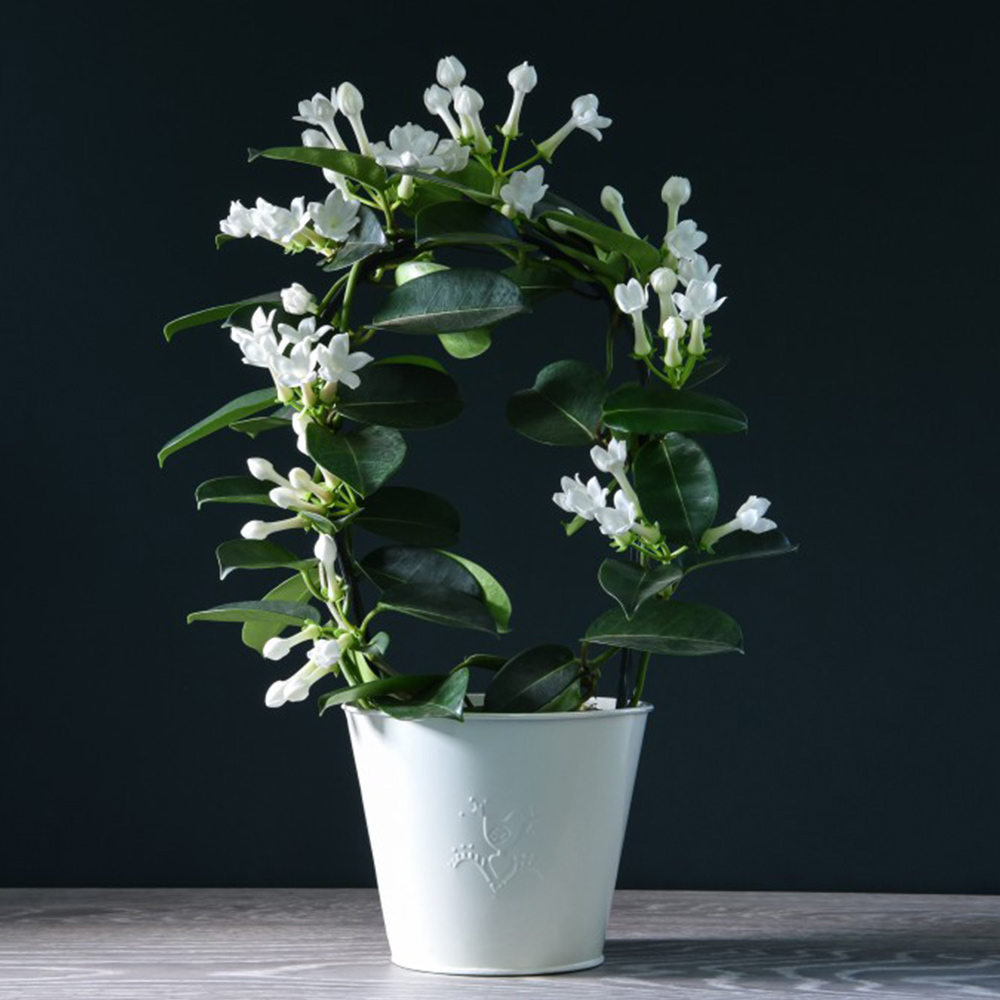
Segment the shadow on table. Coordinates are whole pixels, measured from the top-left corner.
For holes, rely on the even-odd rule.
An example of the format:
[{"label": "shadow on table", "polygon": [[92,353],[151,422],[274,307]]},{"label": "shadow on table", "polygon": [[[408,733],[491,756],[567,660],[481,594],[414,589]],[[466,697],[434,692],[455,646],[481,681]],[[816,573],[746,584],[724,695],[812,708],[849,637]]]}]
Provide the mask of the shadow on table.
[{"label": "shadow on table", "polygon": [[678,940],[607,940],[604,965],[581,975],[644,980],[677,980],[677,985],[699,983],[705,988],[727,989],[739,983],[758,987],[767,983],[799,991],[834,985],[851,992],[857,989],[874,990],[892,984],[909,983],[913,989],[940,997],[946,988],[953,995],[1000,996],[1000,934],[983,935],[983,922],[977,921],[967,936],[952,922],[945,933],[904,936],[878,934],[869,939],[847,936]]}]

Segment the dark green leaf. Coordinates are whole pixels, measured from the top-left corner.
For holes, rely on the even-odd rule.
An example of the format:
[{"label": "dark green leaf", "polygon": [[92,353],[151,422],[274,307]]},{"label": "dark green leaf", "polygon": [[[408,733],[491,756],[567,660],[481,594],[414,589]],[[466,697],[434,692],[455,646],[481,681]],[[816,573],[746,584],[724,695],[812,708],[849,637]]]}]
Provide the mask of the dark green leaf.
[{"label": "dark green leaf", "polygon": [[449,587],[420,583],[403,583],[384,590],[377,605],[380,609],[394,611],[412,616],[437,624],[453,627],[475,629],[490,632],[495,632],[494,619],[482,601]]},{"label": "dark green leaf", "polygon": [[235,422],[274,405],[276,401],[275,389],[272,387],[247,393],[231,401],[205,418],[174,437],[161,448],[158,454],[158,461],[161,468],[167,457],[194,442],[216,431],[229,426]]},{"label": "dark green leaf", "polygon": [[418,429],[441,425],[452,420],[461,412],[463,405],[458,393],[458,386],[450,376],[426,366],[411,364],[379,364],[366,367],[359,386],[355,389],[342,389],[337,399],[337,410],[355,421],[383,426],[408,429]]},{"label": "dark green leaf", "polygon": [[521,242],[521,237],[513,223],[499,212],[488,206],[465,201],[445,201],[430,206],[417,213],[415,221],[415,241],[418,246],[429,244],[516,244]]},{"label": "dark green leaf", "polygon": [[378,426],[366,426],[346,434],[335,434],[312,422],[306,430],[306,444],[309,455],[320,466],[341,479],[362,496],[371,494],[386,482],[401,466],[406,452],[405,440],[397,430]]},{"label": "dark green leaf", "polygon": [[220,570],[220,580],[236,569],[263,569],[283,567],[297,569],[309,567],[317,561],[313,558],[304,559],[276,544],[265,540],[240,539],[225,542],[217,547],[216,554]]},{"label": "dark green leaf", "polygon": [[639,271],[646,274],[659,267],[662,263],[660,251],[645,241],[593,220],[562,212],[544,212],[540,218],[554,220],[575,232],[581,233],[593,238],[596,243],[604,249],[617,251],[634,263]]},{"label": "dark green leaf", "polygon": [[260,156],[269,159],[294,161],[332,170],[377,190],[384,190],[388,179],[385,169],[370,158],[346,151],[320,147],[275,147],[262,150],[248,149],[248,161],[251,162]]},{"label": "dark green leaf", "polygon": [[687,388],[692,388],[714,377],[727,367],[730,359],[723,357],[713,357],[710,359],[699,362],[685,384]]},{"label": "dark green leaf", "polygon": [[373,550],[365,555],[359,564],[362,571],[379,589],[387,589],[400,584],[427,584],[446,587],[480,601],[483,597],[482,589],[473,574],[456,560],[439,550],[410,546],[388,546]]},{"label": "dark green leaf", "polygon": [[627,618],[631,618],[635,611],[648,600],[669,586],[679,581],[683,575],[681,570],[675,565],[658,564],[650,567],[643,567],[635,563],[611,559],[606,559],[600,566],[598,577],[602,589],[616,600],[621,606]]},{"label": "dark green leaf", "polygon": [[516,284],[500,273],[474,268],[456,268],[422,275],[394,289],[373,317],[371,325],[385,329],[392,329],[407,333],[426,333],[435,334],[465,331],[492,325],[513,315],[527,311],[527,307]]},{"label": "dark green leaf", "polygon": [[484,568],[471,560],[451,552],[441,552],[446,556],[458,563],[474,576],[481,589],[483,599],[493,617],[499,632],[509,632],[509,624],[512,612],[512,608],[510,599],[502,585]]},{"label": "dark green leaf", "polygon": [[594,643],[670,655],[696,656],[723,652],[742,651],[742,635],[739,625],[726,613],[710,607],[671,600],[667,601],[653,601],[641,606],[630,621],[619,607],[610,610],[593,622],[587,630],[585,640]]},{"label": "dark green leaf", "polygon": [[721,399],[684,390],[674,390],[664,386],[629,384],[616,389],[605,399],[603,416],[604,424],[617,431],[641,434],[665,434],[672,431],[726,433],[746,430],[747,418],[738,408]]},{"label": "dark green leaf", "polygon": [[583,691],[581,680],[575,680],[548,703],[539,708],[537,712],[566,712],[577,711],[587,699]]},{"label": "dark green leaf", "polygon": [[[281,601],[304,603],[310,599],[310,592],[300,572],[272,588],[264,597],[262,602]],[[282,623],[247,621],[242,628],[241,639],[244,644],[260,653],[268,639],[278,635],[286,626]]]},{"label": "dark green leaf", "polygon": [[203,504],[212,502],[261,504],[267,506],[274,506],[268,496],[273,484],[261,482],[249,476],[236,476],[215,478],[202,483],[195,490],[196,505],[200,509]]},{"label": "dark green leaf", "polygon": [[510,659],[496,674],[486,690],[483,707],[485,712],[535,712],[552,702],[571,684],[578,679],[581,668],[572,651],[566,647],[555,645],[542,645],[522,652]]},{"label": "dark green leaf", "polygon": [[230,425],[230,429],[239,432],[244,433],[252,439],[257,437],[262,432],[273,429],[288,429],[291,425],[291,417],[295,411],[293,407],[283,406],[278,408],[268,415],[263,416],[249,417],[235,422]]},{"label": "dark green leaf", "polygon": [[705,452],[692,440],[678,433],[670,433],[661,439],[649,441],[635,456],[633,471],[636,491],[645,515],[658,523],[662,533],[674,543],[680,541],[697,547],[701,535],[714,521],[718,504],[718,489],[713,468]]},{"label": "dark green leaf", "polygon": [[502,273],[508,277],[518,285],[526,301],[533,304],[550,296],[572,288],[573,280],[563,269],[547,264],[529,261],[524,264],[505,269]]},{"label": "dark green leaf", "polygon": [[447,718],[462,721],[464,704],[469,681],[469,671],[465,669],[457,669],[427,688],[415,694],[406,701],[395,701],[381,698],[375,702],[376,706],[395,719],[409,720],[425,718]]},{"label": "dark green leaf", "polygon": [[491,333],[488,328],[467,331],[443,334],[438,335],[439,342],[448,354],[460,360],[468,360],[479,356],[489,349],[492,343]]},{"label": "dark green leaf", "polygon": [[170,341],[174,335],[182,330],[208,324],[222,320],[226,320],[232,312],[244,306],[269,304],[276,305],[281,303],[280,293],[274,292],[251,297],[240,301],[219,306],[212,307],[179,317],[166,324],[163,331],[166,339]]},{"label": "dark green leaf", "polygon": [[339,248],[331,261],[322,265],[325,272],[333,272],[347,268],[383,250],[387,245],[387,239],[375,213],[365,205],[359,208],[359,223],[351,232],[344,244]]},{"label": "dark green leaf", "polygon": [[435,198],[427,200],[432,204],[444,200],[452,200],[464,197],[485,204],[496,203],[500,200],[492,195],[492,182],[480,185],[477,178],[470,169],[475,166],[470,161],[469,168],[450,175],[430,174],[412,170],[398,171],[399,174],[408,174],[422,182],[423,191],[419,190],[410,204],[421,205],[427,204],[421,201],[421,195],[428,190],[427,185],[432,191],[436,188],[438,193]]},{"label": "dark green leaf", "polygon": [[595,441],[605,393],[605,376],[580,360],[568,360],[552,363],[540,371],[532,388],[515,393],[508,402],[507,419],[518,432],[531,439],[543,443],[557,445],[572,445],[589,444]]},{"label": "dark green leaf", "polygon": [[304,627],[308,623],[320,623],[320,613],[312,606],[301,603],[286,601],[268,601],[264,600],[228,603],[210,609],[189,614],[187,620],[189,624],[195,621],[244,622],[255,622],[284,626],[293,625]]},{"label": "dark green leaf", "polygon": [[409,354],[411,355],[396,355],[379,359],[373,364],[376,366],[395,364],[399,364],[425,367],[442,373],[447,374],[446,370],[439,360],[429,356]]},{"label": "dark green leaf", "polygon": [[461,668],[480,668],[496,672],[507,663],[507,657],[494,654],[476,653],[468,656],[460,663],[456,669]]},{"label": "dark green leaf", "polygon": [[402,695],[418,693],[441,681],[440,676],[428,675],[399,675],[368,682],[362,684],[325,693],[316,700],[320,715],[333,706],[396,694]]},{"label": "dark green leaf", "polygon": [[385,486],[365,500],[362,511],[354,518],[353,523],[374,533],[410,545],[440,547],[452,545],[458,538],[459,514],[447,500],[432,493],[408,487]]},{"label": "dark green leaf", "polygon": [[713,554],[707,555],[697,563],[687,566],[685,572],[689,573],[698,568],[736,561],[788,554],[797,550],[799,545],[793,543],[781,532],[776,529],[758,534],[740,531],[724,537],[715,543]]}]

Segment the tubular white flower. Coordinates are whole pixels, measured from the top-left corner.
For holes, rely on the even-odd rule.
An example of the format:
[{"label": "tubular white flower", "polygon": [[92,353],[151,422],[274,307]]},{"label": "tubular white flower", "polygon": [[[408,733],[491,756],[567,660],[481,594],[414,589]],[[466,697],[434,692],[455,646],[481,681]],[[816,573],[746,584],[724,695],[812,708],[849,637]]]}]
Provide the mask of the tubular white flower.
[{"label": "tubular white flower", "polygon": [[336,87],[331,92],[330,99],[317,92],[311,100],[300,101],[298,106],[299,115],[293,116],[293,120],[320,127],[325,132],[331,147],[340,150],[347,150],[346,145],[335,125],[335,118],[339,108]]},{"label": "tubular white flower", "polygon": [[322,484],[315,482],[312,477],[304,468],[294,467],[289,472],[289,479],[293,488],[301,493],[304,498],[311,494],[319,499],[321,503],[328,504],[332,498],[330,491]]},{"label": "tubular white flower", "polygon": [[437,82],[440,86],[453,93],[463,82],[466,76],[466,68],[456,56],[446,56],[438,60],[436,75]]},{"label": "tubular white flower", "polygon": [[274,377],[277,384],[290,388],[298,388],[308,386],[317,379],[316,363],[311,342],[307,340],[294,345],[289,355],[285,356],[279,353],[274,359],[273,368]]},{"label": "tubular white flower", "polygon": [[278,473],[271,462],[262,458],[252,457],[247,459],[247,466],[252,476],[259,481],[271,482],[289,489],[292,485],[289,480]]},{"label": "tubular white flower", "polygon": [[668,207],[668,214],[667,235],[678,226],[679,209],[689,201],[691,196],[691,184],[687,178],[676,176],[672,176],[665,182],[661,191],[661,198]]},{"label": "tubular white flower", "polygon": [[339,242],[345,241],[354,227],[358,224],[359,203],[345,197],[340,190],[332,190],[323,203],[311,202],[308,207],[316,232],[329,239]]},{"label": "tubular white flower", "polygon": [[441,161],[440,171],[444,173],[452,173],[464,169],[468,164],[471,151],[468,147],[453,139],[442,139],[434,151],[434,156]]},{"label": "tubular white flower", "polygon": [[284,693],[285,680],[277,680],[270,685],[265,695],[265,707],[274,708],[280,707],[285,704],[287,700]]},{"label": "tubular white flower", "polygon": [[605,186],[602,190],[600,198],[602,207],[612,215],[622,232],[633,237],[638,237],[624,210],[624,198],[618,190],[610,186]]},{"label": "tubular white flower", "polygon": [[505,204],[504,214],[511,216],[519,213],[530,219],[535,205],[543,198],[549,186],[543,182],[545,169],[539,164],[526,171],[515,171],[500,189],[500,195]]},{"label": "tubular white flower", "polygon": [[330,341],[329,346],[319,345],[314,350],[315,359],[319,366],[320,374],[328,384],[324,389],[324,400],[326,390],[330,385],[342,384],[351,389],[357,388],[361,381],[355,373],[373,360],[373,357],[365,352],[350,352],[350,336],[347,332],[334,335]]},{"label": "tubular white flower", "polygon": [[695,254],[694,258],[680,261],[678,267],[678,275],[682,284],[686,287],[693,281],[714,282],[721,265],[717,264],[709,267],[707,259],[699,254]]},{"label": "tubular white flower", "polygon": [[460,86],[453,92],[455,109],[458,114],[463,138],[472,138],[475,151],[479,153],[488,153],[492,147],[481,123],[480,112],[485,104],[481,95],[471,87],[465,86]]},{"label": "tubular white flower", "polygon": [[515,138],[519,133],[519,121],[525,96],[533,90],[537,84],[538,77],[535,68],[525,61],[511,70],[508,75],[508,81],[513,90],[513,95],[511,107],[505,123],[500,130],[501,134],[508,138]]},{"label": "tubular white flower", "polygon": [[593,93],[577,97],[572,103],[570,119],[547,139],[537,146],[538,152],[549,161],[558,147],[574,130],[579,129],[585,131],[599,141],[603,138],[601,130],[611,125],[612,120],[598,114],[598,99]]},{"label": "tubular white flower", "polygon": [[683,362],[679,345],[686,332],[686,323],[675,315],[667,317],[662,326],[661,333],[666,341],[666,348],[664,356],[664,363],[666,367],[679,367]]},{"label": "tubular white flower", "polygon": [[259,520],[252,520],[243,525],[240,533],[243,538],[253,540],[262,540],[276,532],[306,526],[306,520],[297,515],[295,517],[273,522],[266,522]]},{"label": "tubular white flower", "polygon": [[427,110],[432,114],[440,117],[453,139],[458,140],[461,136],[461,129],[450,111],[451,95],[449,91],[437,85],[433,85],[424,91],[424,103]]},{"label": "tubular white flower", "polygon": [[363,124],[362,115],[364,107],[364,99],[359,89],[349,82],[343,82],[337,90],[337,98],[340,111],[347,117],[355,136],[360,152],[366,156],[372,156],[371,147]]},{"label": "tubular white flower", "polygon": [[322,639],[315,642],[310,657],[314,664],[321,669],[328,670],[335,666],[341,658],[344,650],[341,639]]},{"label": "tubular white flower", "polygon": [[661,330],[667,319],[676,315],[676,307],[672,298],[672,294],[677,285],[678,275],[671,269],[667,267],[660,267],[653,271],[650,277],[650,283],[659,300]]},{"label": "tubular white flower", "polygon": [[725,524],[705,530],[701,539],[702,548],[710,550],[719,539],[738,530],[748,531],[755,534],[760,534],[777,528],[777,523],[763,516],[768,511],[771,502],[765,498],[751,495],[738,509],[734,518]]},{"label": "tubular white flower", "polygon": [[693,220],[685,220],[669,230],[665,238],[665,246],[676,258],[692,260],[697,255],[697,251],[708,239],[707,234],[697,229],[697,223]]},{"label": "tubular white flower", "polygon": [[304,197],[300,196],[292,200],[290,208],[285,208],[273,205],[259,196],[256,201],[256,207],[250,211],[254,224],[254,231],[251,235],[261,235],[273,241],[286,245],[305,229],[310,217],[304,206]]},{"label": "tubular white flower", "polygon": [[574,478],[563,476],[561,480],[562,492],[553,494],[552,499],[562,510],[588,520],[593,520],[597,511],[605,507],[608,490],[600,485],[595,475],[584,485],[577,473]]},{"label": "tubular white flower", "polygon": [[717,287],[714,281],[706,281],[692,280],[684,293],[673,293],[673,299],[683,319],[691,321],[691,335],[687,350],[693,355],[698,356],[704,355],[704,318],[719,308],[727,298],[716,299]]},{"label": "tubular white flower", "polygon": [[[379,142],[372,144],[372,154],[380,165],[397,168],[406,167],[413,169],[436,169],[442,165],[434,154],[438,141],[438,134],[413,123],[409,122],[404,126],[397,125],[389,132],[389,143]],[[403,157],[408,154],[405,163]]]},{"label": "tubular white flower", "polygon": [[[302,145],[309,148],[320,148],[335,149],[342,148],[335,145],[326,135],[315,129],[308,129],[303,131],[301,135]],[[325,167],[321,169],[327,182],[337,186],[346,196],[350,196],[350,190],[343,175],[331,169]]]},{"label": "tubular white flower", "polygon": [[337,549],[335,540],[329,535],[321,533],[318,537],[313,550],[320,567],[320,581],[321,589],[325,590],[330,600],[338,600],[342,593],[342,582],[336,572]]},{"label": "tubular white flower", "polygon": [[241,238],[255,233],[255,222],[252,215],[251,210],[242,205],[241,201],[237,200],[230,203],[230,211],[227,219],[221,220],[219,224],[221,232],[234,238]]},{"label": "tubular white flower", "polygon": [[636,526],[636,519],[637,513],[636,504],[621,490],[614,494],[614,506],[604,508],[596,512],[596,518],[601,532],[607,536],[617,538],[622,538],[630,533]]},{"label": "tubular white flower", "polygon": [[310,315],[301,320],[296,327],[282,323],[278,323],[278,331],[281,335],[281,340],[279,345],[282,350],[290,344],[298,345],[303,343],[311,345],[333,330],[333,326],[325,325],[316,330],[316,316]]},{"label": "tubular white flower", "polygon": [[275,661],[282,659],[296,646],[304,642],[315,639],[319,634],[319,627],[313,624],[306,627],[290,636],[284,638],[275,636],[267,640],[262,649],[262,654],[265,658]]},{"label": "tubular white flower", "polygon": [[297,412],[292,415],[291,422],[292,428],[297,437],[296,447],[299,452],[305,455],[309,455],[306,443],[306,430],[309,424],[314,422],[312,417],[307,412]]},{"label": "tubular white flower", "polygon": [[590,456],[595,466],[599,471],[616,476],[623,471],[627,458],[627,442],[612,437],[606,449],[598,445],[593,446],[590,452]]},{"label": "tubular white flower", "polygon": [[631,316],[634,329],[634,340],[633,353],[641,356],[650,353],[652,348],[647,335],[643,315],[648,303],[648,289],[635,278],[631,278],[627,284],[621,283],[616,286],[614,292],[615,300],[619,310]]},{"label": "tubular white flower", "polygon": [[[283,308],[285,312],[294,315],[305,315],[315,310],[316,302],[314,295],[298,282],[293,282],[291,286],[281,290],[280,294]],[[279,333],[281,330],[281,325],[279,325]]]},{"label": "tubular white flower", "polygon": [[243,354],[243,363],[252,366],[266,368],[273,373],[276,362],[281,355],[277,340],[273,333],[269,332],[260,336],[255,336],[250,332],[234,327],[231,331],[231,338],[240,348]]},{"label": "tubular white flower", "polygon": [[279,486],[269,491],[268,497],[275,505],[284,509],[317,513],[323,513],[323,507],[311,503],[303,496],[302,492],[296,489]]}]

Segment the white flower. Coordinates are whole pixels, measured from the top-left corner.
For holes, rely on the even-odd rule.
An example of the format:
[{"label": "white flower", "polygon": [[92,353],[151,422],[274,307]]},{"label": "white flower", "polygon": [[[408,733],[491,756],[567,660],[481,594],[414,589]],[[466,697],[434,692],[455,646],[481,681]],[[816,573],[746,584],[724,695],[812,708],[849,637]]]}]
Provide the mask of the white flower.
[{"label": "white flower", "polygon": [[571,108],[571,117],[562,127],[537,147],[539,153],[546,159],[550,159],[560,144],[576,129],[581,129],[600,141],[602,137],[601,130],[611,125],[612,120],[598,114],[599,99],[593,94],[587,94],[574,99]]},{"label": "white flower", "polygon": [[318,667],[328,670],[334,666],[341,658],[344,650],[339,639],[324,639],[315,641],[310,658]]},{"label": "white flower", "polygon": [[309,455],[306,440],[306,432],[308,425],[314,422],[312,417],[306,412],[301,411],[293,414],[291,420],[292,428],[297,437],[296,447],[301,454]]},{"label": "white flower", "polygon": [[371,147],[363,124],[362,115],[364,107],[364,99],[359,89],[349,82],[344,82],[338,88],[336,94],[340,111],[347,117],[354,133],[360,152],[366,156],[372,156]]},{"label": "white flower", "polygon": [[613,437],[606,449],[596,444],[591,450],[590,455],[596,468],[602,472],[615,475],[622,471],[627,460],[627,442]]},{"label": "white flower", "polygon": [[304,197],[299,196],[292,201],[289,209],[273,205],[258,196],[255,209],[249,210],[255,226],[251,236],[260,235],[277,242],[287,245],[293,238],[304,230],[311,217],[304,207]]},{"label": "white flower", "polygon": [[462,84],[466,76],[466,69],[457,57],[453,56],[442,57],[438,62],[436,75],[437,83],[446,90],[453,91]]},{"label": "white flower", "polygon": [[241,200],[231,201],[228,219],[220,220],[220,232],[235,238],[240,238],[254,234],[255,224],[251,210],[242,205]]},{"label": "white flower", "polygon": [[614,508],[607,507],[596,512],[596,519],[603,534],[610,537],[620,538],[629,533],[636,525],[636,504],[625,495],[624,491],[619,490],[614,497]]},{"label": "white flower", "polygon": [[310,384],[317,378],[316,360],[313,354],[311,341],[306,340],[295,344],[287,357],[278,353],[273,362],[273,370],[275,379],[278,384],[291,388],[295,388]]},{"label": "white flower", "polygon": [[473,145],[476,152],[485,153],[490,151],[491,145],[481,123],[480,112],[484,105],[484,101],[479,92],[468,86],[459,86],[453,91],[454,105],[461,126],[462,136],[473,140]]},{"label": "white flower", "polygon": [[451,96],[449,91],[437,85],[433,85],[424,91],[424,103],[426,108],[430,113],[439,116],[454,140],[458,140],[461,135],[461,129],[450,112]]},{"label": "white flower", "polygon": [[525,96],[535,88],[538,79],[536,70],[525,61],[511,70],[508,75],[508,81],[514,92],[511,107],[505,123],[500,130],[502,135],[509,138],[517,137],[519,130],[519,120]]},{"label": "white flower", "polygon": [[693,260],[697,251],[708,239],[705,233],[697,229],[697,224],[692,220],[684,220],[668,232],[665,241],[667,248],[676,258]]},{"label": "white flower", "polygon": [[319,631],[316,625],[311,625],[288,637],[284,638],[275,636],[267,640],[262,649],[262,654],[265,658],[276,661],[285,657],[296,645],[315,638]]},{"label": "white flower", "polygon": [[692,191],[690,181],[686,178],[678,176],[671,176],[664,184],[661,191],[662,201],[670,207],[679,207],[685,205],[690,199]]},{"label": "white flower", "polygon": [[352,389],[357,388],[361,379],[354,373],[375,359],[365,352],[350,352],[350,337],[348,333],[340,333],[332,337],[329,346],[319,345],[314,350],[314,355],[323,379],[329,384],[342,384]]},{"label": "white flower", "polygon": [[[438,143],[438,134],[425,129],[418,125],[409,122],[402,126],[397,125],[390,131],[388,145],[380,141],[372,145],[372,154],[380,165],[399,168],[405,166],[419,169],[436,168],[442,165],[433,154]],[[403,154],[411,154],[411,162],[403,163]]]},{"label": "white flower", "polygon": [[628,219],[624,209],[624,198],[618,190],[609,185],[602,188],[600,199],[602,207],[612,215],[622,232],[636,238],[638,235]]},{"label": "white flower", "polygon": [[316,316],[310,315],[301,320],[296,328],[284,323],[278,323],[278,331],[282,338],[279,346],[283,349],[290,344],[307,344],[311,345],[333,329],[333,327],[325,325],[316,330]]},{"label": "white flower", "polygon": [[501,187],[500,196],[513,213],[521,213],[527,218],[531,217],[535,205],[543,198],[549,186],[543,182],[544,176],[544,167],[537,165],[526,171],[515,171],[506,184]]},{"label": "white flower", "polygon": [[336,543],[332,536],[322,533],[318,537],[314,547],[314,554],[319,561],[320,571],[320,587],[326,590],[330,600],[336,600],[341,594],[341,582],[336,573],[337,550]]},{"label": "white flower", "polygon": [[737,510],[735,519],[739,522],[740,529],[756,534],[763,533],[775,529],[778,525],[772,520],[768,519],[763,516],[769,508],[771,503],[768,499],[751,495]]},{"label": "white flower", "polygon": [[269,499],[277,506],[283,509],[298,511],[306,511],[314,513],[323,513],[323,507],[310,503],[307,498],[307,494],[296,488],[289,488],[278,486],[269,491]]},{"label": "white flower", "polygon": [[676,315],[676,308],[671,296],[677,285],[678,277],[674,271],[667,267],[659,267],[650,274],[650,283],[659,300],[661,328],[668,318]]},{"label": "white flower", "polygon": [[687,320],[701,319],[715,311],[723,304],[727,297],[716,299],[717,293],[717,284],[713,281],[704,281],[693,279],[688,285],[684,293],[677,292],[673,293],[673,300],[679,310],[682,317]]},{"label": "white flower", "polygon": [[453,139],[442,139],[434,151],[434,157],[441,161],[440,170],[445,173],[452,173],[464,169],[468,164],[471,151],[468,147]]},{"label": "white flower", "polygon": [[662,326],[661,333],[666,341],[666,348],[664,358],[665,367],[679,367],[683,362],[679,345],[686,332],[686,323],[676,315],[667,317]]},{"label": "white flower", "polygon": [[[297,281],[290,286],[281,290],[280,294],[283,308],[286,313],[297,315],[304,315],[311,312],[315,304],[315,297]],[[282,326],[279,325],[279,332]]]},{"label": "white flower", "polygon": [[246,460],[248,468],[252,476],[259,481],[272,482],[285,487],[291,487],[289,480],[279,474],[275,469],[272,463],[268,460],[256,457],[252,457]]},{"label": "white flower", "polygon": [[253,520],[244,524],[241,530],[241,536],[246,539],[255,540],[265,540],[269,535],[278,531],[288,530],[306,525],[306,520],[297,515],[295,517],[273,522],[266,522],[259,520]]},{"label": "white flower", "polygon": [[[301,135],[302,145],[308,148],[322,148],[329,149],[344,148],[335,146],[326,135],[316,129],[308,129],[303,131]],[[335,184],[345,195],[350,194],[343,175],[326,167],[322,169],[324,177],[328,183]]]},{"label": "white flower", "polygon": [[705,282],[714,281],[721,265],[717,264],[709,267],[707,259],[699,254],[695,254],[694,259],[684,259],[679,262],[678,273],[680,280],[686,288],[693,281],[700,281]]},{"label": "white flower", "polygon": [[323,203],[313,202],[309,204],[309,214],[316,230],[320,235],[337,242],[342,242],[347,239],[351,229],[358,224],[359,203],[348,199],[338,190],[332,190]]},{"label": "white flower", "polygon": [[641,356],[650,353],[652,348],[647,336],[643,314],[648,304],[648,288],[635,278],[631,278],[627,284],[621,283],[616,286],[614,292],[615,300],[619,310],[631,316],[634,330],[633,353]]},{"label": "white flower", "polygon": [[310,125],[318,126],[324,130],[332,148],[344,150],[346,146],[334,122],[338,109],[337,93],[334,87],[330,99],[317,92],[311,100],[300,101],[298,106],[299,115],[293,116],[293,120],[300,121]]},{"label": "white flower", "polygon": [[281,356],[277,338],[269,331],[259,336],[239,328],[233,328],[231,332],[231,338],[240,348],[243,354],[243,363],[252,366],[266,368],[273,371],[276,360]]},{"label": "white flower", "polygon": [[574,478],[562,477],[561,482],[562,492],[553,494],[552,500],[563,510],[588,520],[593,520],[597,511],[604,508],[606,504],[607,488],[602,488],[595,475],[591,477],[584,486],[578,473]]}]

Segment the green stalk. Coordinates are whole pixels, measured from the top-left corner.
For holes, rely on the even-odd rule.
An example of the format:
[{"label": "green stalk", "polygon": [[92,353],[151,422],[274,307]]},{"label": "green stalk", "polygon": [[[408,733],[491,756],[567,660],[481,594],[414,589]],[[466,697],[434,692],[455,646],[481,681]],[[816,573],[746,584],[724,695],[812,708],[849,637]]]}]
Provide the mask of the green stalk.
[{"label": "green stalk", "polygon": [[628,707],[636,707],[639,703],[644,685],[647,671],[651,656],[651,652],[647,651],[642,654],[638,668],[636,682],[633,694]]}]

